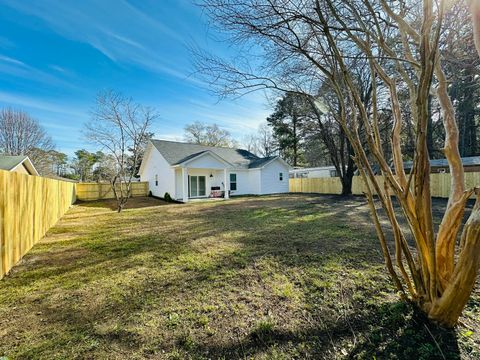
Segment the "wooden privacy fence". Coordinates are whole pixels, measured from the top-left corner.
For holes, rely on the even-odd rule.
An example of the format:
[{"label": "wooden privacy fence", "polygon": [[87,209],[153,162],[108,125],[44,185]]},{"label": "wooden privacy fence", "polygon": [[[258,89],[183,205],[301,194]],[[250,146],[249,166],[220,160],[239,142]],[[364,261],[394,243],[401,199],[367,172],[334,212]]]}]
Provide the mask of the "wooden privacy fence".
[{"label": "wooden privacy fence", "polygon": [[[289,179],[289,191],[299,193],[341,194],[342,188],[340,179],[336,177],[335,178],[329,177],[331,178],[299,178]],[[431,195],[434,197],[448,198],[450,194],[450,185],[451,177],[449,173],[441,174],[430,174]],[[467,188],[471,188],[476,186],[480,186],[480,172],[469,172],[465,174],[465,183]],[[352,192],[353,194],[360,195],[365,192],[365,186],[360,176],[353,177]],[[378,176],[379,181],[383,184],[383,178]]]},{"label": "wooden privacy fence", "polygon": [[[115,198],[113,191],[111,187],[110,183],[77,183],[77,199],[83,201],[87,201],[103,199],[111,199]],[[135,182],[131,184],[132,197],[147,196],[149,191],[149,182]],[[116,187],[119,188],[119,185]]]},{"label": "wooden privacy fence", "polygon": [[75,190],[76,184],[68,182],[0,170],[0,279],[31,249],[33,245],[43,237],[50,227],[54,225],[75,201]]}]

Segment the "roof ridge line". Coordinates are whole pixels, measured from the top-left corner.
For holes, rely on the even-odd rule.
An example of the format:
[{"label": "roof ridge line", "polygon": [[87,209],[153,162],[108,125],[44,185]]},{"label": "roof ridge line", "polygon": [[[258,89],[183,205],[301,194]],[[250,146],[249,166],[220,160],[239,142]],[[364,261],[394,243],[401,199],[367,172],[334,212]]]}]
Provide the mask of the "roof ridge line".
[{"label": "roof ridge line", "polygon": [[220,146],[206,145],[194,143],[177,141],[170,140],[156,139],[150,139],[150,141],[159,141],[173,143],[181,144],[186,145],[191,145],[204,147],[211,148],[220,148],[234,150],[241,150],[251,152],[247,150],[242,148],[229,147],[225,146]]}]

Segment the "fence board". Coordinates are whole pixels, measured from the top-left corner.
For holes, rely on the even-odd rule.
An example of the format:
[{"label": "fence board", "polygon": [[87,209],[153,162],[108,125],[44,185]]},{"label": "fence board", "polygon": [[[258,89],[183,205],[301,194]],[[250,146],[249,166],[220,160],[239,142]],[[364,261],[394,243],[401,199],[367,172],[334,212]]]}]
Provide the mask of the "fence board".
[{"label": "fence board", "polygon": [[72,183],[0,170],[0,279],[43,237],[50,227],[54,225],[75,201],[75,192],[76,184]]},{"label": "fence board", "polygon": [[[112,199],[115,197],[110,184],[108,183],[77,183],[77,199],[83,201],[87,201],[103,199]],[[149,186],[148,182],[135,182],[131,184],[132,197],[147,196],[149,191]]]},{"label": "fence board", "polygon": [[[335,194],[340,194],[342,189],[340,178],[294,178],[289,180],[289,192],[306,193]],[[434,197],[448,198],[451,190],[451,177],[449,173],[442,174],[436,173],[430,175],[430,181],[431,195]],[[465,174],[465,184],[467,189],[480,186],[480,172],[469,172]],[[353,178],[352,189],[352,193],[359,196],[365,192],[365,186],[360,176],[356,176]],[[380,180],[380,184],[383,188],[383,178],[377,175],[377,179]]]}]

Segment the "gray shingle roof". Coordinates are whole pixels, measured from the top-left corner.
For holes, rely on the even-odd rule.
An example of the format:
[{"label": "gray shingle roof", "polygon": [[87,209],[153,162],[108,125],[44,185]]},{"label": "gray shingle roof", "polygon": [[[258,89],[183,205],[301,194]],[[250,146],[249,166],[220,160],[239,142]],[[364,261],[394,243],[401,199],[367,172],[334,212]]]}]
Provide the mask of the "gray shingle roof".
[{"label": "gray shingle roof", "polygon": [[257,159],[252,161],[249,165],[248,168],[257,168],[261,167],[265,165],[277,157],[275,156],[269,156],[271,157],[259,158]]},{"label": "gray shingle roof", "polygon": [[221,147],[214,147],[195,144],[152,139],[151,142],[162,155],[170,165],[178,165],[207,151],[211,151],[223,159],[237,168],[259,168],[276,157],[260,158],[246,150]]},{"label": "gray shingle roof", "polygon": [[[479,166],[480,164],[480,156],[473,156],[471,157],[463,157],[462,160],[463,166]],[[449,167],[447,159],[431,159],[430,162],[430,166],[433,167]],[[408,161],[404,163],[404,167],[408,169],[412,167],[413,162],[412,161]]]},{"label": "gray shingle roof", "polygon": [[21,163],[26,159],[26,156],[22,156],[22,155],[18,156],[2,155],[0,155],[0,169],[9,171],[10,170],[11,170]]}]

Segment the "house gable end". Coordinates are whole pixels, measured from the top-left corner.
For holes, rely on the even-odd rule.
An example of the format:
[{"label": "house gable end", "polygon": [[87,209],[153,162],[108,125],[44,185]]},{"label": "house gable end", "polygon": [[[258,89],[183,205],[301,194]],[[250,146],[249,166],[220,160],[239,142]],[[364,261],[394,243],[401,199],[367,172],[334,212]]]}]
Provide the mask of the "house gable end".
[{"label": "house gable end", "polygon": [[190,159],[179,164],[178,165],[182,167],[197,168],[225,169],[231,167],[231,164],[226,161],[216,154],[210,151],[206,151]]}]

